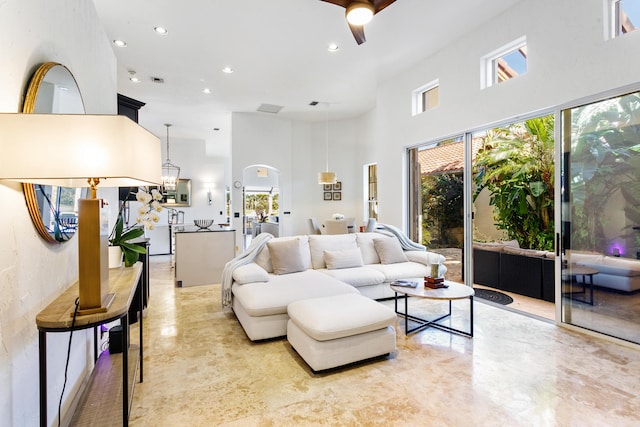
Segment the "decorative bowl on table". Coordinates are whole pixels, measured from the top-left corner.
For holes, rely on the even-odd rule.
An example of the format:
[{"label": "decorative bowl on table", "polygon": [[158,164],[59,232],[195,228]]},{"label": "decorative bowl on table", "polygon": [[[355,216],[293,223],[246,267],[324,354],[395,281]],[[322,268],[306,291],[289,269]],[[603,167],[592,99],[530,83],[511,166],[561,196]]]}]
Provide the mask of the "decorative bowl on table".
[{"label": "decorative bowl on table", "polygon": [[194,220],[194,224],[201,229],[208,229],[214,222],[214,220],[212,219],[196,219],[198,220]]}]

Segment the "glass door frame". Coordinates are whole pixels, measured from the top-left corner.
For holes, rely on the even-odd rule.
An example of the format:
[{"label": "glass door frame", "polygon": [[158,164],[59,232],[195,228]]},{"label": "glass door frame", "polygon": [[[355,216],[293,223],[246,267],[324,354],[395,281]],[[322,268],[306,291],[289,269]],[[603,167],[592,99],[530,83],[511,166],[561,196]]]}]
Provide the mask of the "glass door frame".
[{"label": "glass door frame", "polygon": [[[563,246],[562,237],[562,210],[567,208],[563,200],[561,174],[565,167],[555,167],[556,190],[555,195],[555,234],[556,238],[555,287],[555,295],[556,299],[555,310],[556,325],[578,332],[626,345],[637,347],[637,343],[588,328],[568,323],[563,320],[562,285],[562,250]],[[556,143],[555,150],[556,164],[560,166],[560,162],[564,162],[564,152],[563,129],[571,133],[571,123],[563,123],[563,111],[568,110],[633,93],[640,91],[640,82],[635,84],[627,85],[577,99],[560,105],[555,108],[555,137]]]}]

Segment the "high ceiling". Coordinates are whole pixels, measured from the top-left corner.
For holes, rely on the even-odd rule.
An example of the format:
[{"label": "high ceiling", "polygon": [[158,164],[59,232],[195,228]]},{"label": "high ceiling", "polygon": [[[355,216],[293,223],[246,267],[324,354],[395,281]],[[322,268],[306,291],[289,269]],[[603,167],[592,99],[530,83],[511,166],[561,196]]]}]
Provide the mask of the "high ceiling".
[{"label": "high ceiling", "polygon": [[[511,6],[520,0],[399,0],[378,14],[365,26],[366,44],[357,45],[345,21],[344,8],[317,0],[93,0],[110,41],[119,38],[127,43],[125,48],[113,47],[118,63],[118,92],[146,103],[141,115],[141,124],[157,135],[165,135],[164,123],[172,123],[171,137],[203,139],[212,139],[215,127],[227,135],[230,112],[254,112],[262,103],[283,106],[277,116],[310,121],[325,120],[326,105],[310,106],[311,100],[331,104],[329,110],[332,119],[356,116],[374,107],[377,85],[437,51],[462,35]],[[157,25],[168,29],[168,35],[159,35],[153,30]],[[327,49],[330,43],[337,43],[339,50],[331,53]],[[129,79],[134,71],[141,82],[133,84]],[[235,69],[231,75],[220,71],[227,66]],[[151,82],[152,77],[164,79],[163,84]],[[210,88],[211,94],[202,93],[204,88]]]}]

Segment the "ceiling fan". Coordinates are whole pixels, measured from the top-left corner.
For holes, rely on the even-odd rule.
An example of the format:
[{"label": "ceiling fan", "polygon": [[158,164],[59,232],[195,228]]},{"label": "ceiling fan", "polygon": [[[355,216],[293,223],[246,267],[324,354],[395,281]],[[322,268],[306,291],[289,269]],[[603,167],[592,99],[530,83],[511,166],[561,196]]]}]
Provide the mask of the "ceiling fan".
[{"label": "ceiling fan", "polygon": [[371,20],[373,16],[397,0],[319,0],[346,8],[346,11],[345,15],[349,26],[358,46],[366,41],[364,33],[364,25]]}]

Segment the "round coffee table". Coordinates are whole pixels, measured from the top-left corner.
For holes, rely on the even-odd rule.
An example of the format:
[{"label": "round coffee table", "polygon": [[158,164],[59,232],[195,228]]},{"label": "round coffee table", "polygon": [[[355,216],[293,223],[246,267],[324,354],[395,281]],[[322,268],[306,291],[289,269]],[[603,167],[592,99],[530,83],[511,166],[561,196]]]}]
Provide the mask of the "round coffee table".
[{"label": "round coffee table", "polygon": [[[406,335],[424,328],[433,327],[443,330],[463,335],[469,337],[473,337],[473,297],[475,293],[471,287],[458,283],[445,280],[443,283],[449,287],[433,289],[424,286],[424,278],[414,278],[407,281],[413,281],[418,283],[416,288],[393,285],[389,285],[395,294],[395,312],[405,318],[405,333]],[[435,319],[430,320],[424,319],[408,314],[408,296],[437,300],[447,300],[449,303],[449,308],[447,313]],[[470,326],[469,331],[465,331],[457,329],[437,323],[443,319],[451,316],[451,304],[453,300],[467,299],[468,298],[470,302]],[[404,298],[404,312],[398,311],[398,297]],[[418,326],[411,329],[408,328],[409,320],[416,322]]]}]

